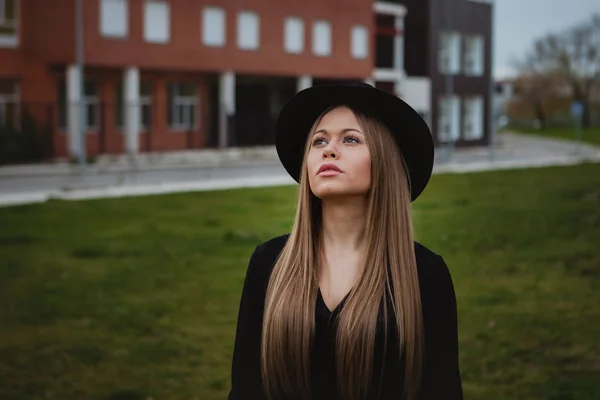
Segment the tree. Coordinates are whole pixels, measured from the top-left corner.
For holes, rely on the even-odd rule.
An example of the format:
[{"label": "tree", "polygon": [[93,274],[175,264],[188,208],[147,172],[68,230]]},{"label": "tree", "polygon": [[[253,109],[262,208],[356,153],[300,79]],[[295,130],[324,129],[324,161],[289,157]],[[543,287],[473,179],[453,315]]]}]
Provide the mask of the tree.
[{"label": "tree", "polygon": [[580,102],[584,107],[582,119],[583,126],[589,126],[591,121],[591,114],[590,110],[591,94],[594,84],[600,82],[600,15],[594,15],[589,20],[563,32],[550,34],[535,41],[531,49],[522,60],[517,62],[516,65],[522,76],[527,77],[531,80],[529,95],[536,101],[534,107],[540,106],[539,97],[549,89],[549,83],[566,84],[574,101]]},{"label": "tree", "polygon": [[529,68],[527,73],[523,73],[516,78],[514,82],[515,92],[519,94],[521,101],[530,104],[540,129],[544,129],[546,126],[546,111],[544,107],[544,100],[549,96],[552,85],[552,78],[546,74],[530,69]]}]

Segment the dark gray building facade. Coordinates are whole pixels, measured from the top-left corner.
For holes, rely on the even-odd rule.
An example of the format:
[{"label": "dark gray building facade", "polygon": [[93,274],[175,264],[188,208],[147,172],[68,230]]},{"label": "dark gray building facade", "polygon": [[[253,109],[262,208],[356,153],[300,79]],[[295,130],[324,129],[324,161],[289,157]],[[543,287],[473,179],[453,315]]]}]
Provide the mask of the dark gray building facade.
[{"label": "dark gray building facade", "polygon": [[[436,144],[453,143],[458,146],[486,145],[490,140],[490,113],[492,97],[492,39],[493,6],[490,1],[458,0],[396,0],[388,2],[407,7],[404,22],[404,69],[406,74],[405,83],[398,94],[409,102],[421,103],[428,100],[431,109],[422,111],[431,127]],[[430,93],[418,93],[425,90]]]}]

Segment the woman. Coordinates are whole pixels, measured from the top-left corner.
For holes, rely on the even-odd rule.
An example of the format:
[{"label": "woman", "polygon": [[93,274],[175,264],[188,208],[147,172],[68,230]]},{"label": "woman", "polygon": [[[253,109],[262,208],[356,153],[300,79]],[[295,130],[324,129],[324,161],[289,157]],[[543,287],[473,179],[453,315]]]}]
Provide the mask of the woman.
[{"label": "woman", "polygon": [[411,202],[419,196],[427,184],[432,172],[434,149],[427,123],[400,98],[364,84],[313,87],[297,93],[283,108],[278,119],[276,147],[282,164],[299,185],[296,217],[290,234],[274,238],[259,245],[251,256],[241,298],[233,358],[230,400],[249,399],[463,399],[458,359],[457,318],[455,293],[449,271],[442,257],[414,241],[410,211]]}]

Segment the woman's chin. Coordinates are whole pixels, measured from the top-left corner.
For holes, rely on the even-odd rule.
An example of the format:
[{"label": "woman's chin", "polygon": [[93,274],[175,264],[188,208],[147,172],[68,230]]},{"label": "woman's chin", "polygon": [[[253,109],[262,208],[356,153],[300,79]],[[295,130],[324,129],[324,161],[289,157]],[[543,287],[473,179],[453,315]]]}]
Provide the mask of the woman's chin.
[{"label": "woman's chin", "polygon": [[327,182],[329,183],[316,185],[316,186],[312,191],[314,195],[318,198],[322,200],[333,199],[337,199],[345,197],[354,197],[368,194],[367,193],[367,190],[362,190],[358,188],[354,187],[348,187],[348,185],[343,184],[339,184],[332,182]]}]

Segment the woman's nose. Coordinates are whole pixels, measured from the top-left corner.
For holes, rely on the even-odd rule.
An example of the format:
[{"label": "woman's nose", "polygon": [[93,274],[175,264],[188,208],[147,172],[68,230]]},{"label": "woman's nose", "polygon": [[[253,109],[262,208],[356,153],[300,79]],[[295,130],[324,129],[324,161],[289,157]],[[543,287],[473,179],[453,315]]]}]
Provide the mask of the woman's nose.
[{"label": "woman's nose", "polygon": [[334,160],[337,156],[337,154],[335,150],[330,148],[328,148],[324,150],[323,154],[323,158],[334,158]]}]

